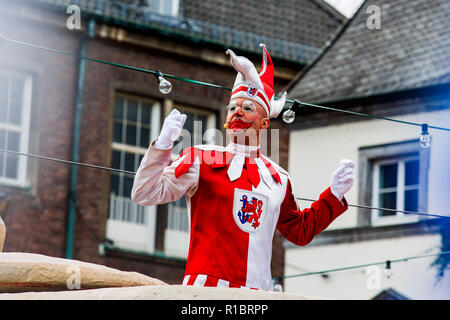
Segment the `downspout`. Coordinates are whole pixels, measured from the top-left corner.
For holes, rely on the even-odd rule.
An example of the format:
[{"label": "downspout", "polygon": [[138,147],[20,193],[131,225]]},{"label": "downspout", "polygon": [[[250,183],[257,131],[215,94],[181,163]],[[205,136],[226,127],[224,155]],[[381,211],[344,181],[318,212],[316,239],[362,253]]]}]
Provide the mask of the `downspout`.
[{"label": "downspout", "polygon": [[[74,117],[74,121],[72,139],[72,162],[79,162],[79,152],[80,132],[83,101],[83,95],[85,71],[85,59],[80,58],[78,65],[78,76],[77,89],[75,101]],[[73,245],[76,209],[76,200],[77,194],[76,194],[78,171],[78,165],[72,165],[71,168],[69,197],[69,204],[67,232],[66,247],[66,259],[73,259]],[[88,25],[88,32],[84,34],[80,42],[79,50],[78,54],[81,56],[85,56],[86,45],[88,38],[94,36],[95,26],[95,20],[91,19]]]}]

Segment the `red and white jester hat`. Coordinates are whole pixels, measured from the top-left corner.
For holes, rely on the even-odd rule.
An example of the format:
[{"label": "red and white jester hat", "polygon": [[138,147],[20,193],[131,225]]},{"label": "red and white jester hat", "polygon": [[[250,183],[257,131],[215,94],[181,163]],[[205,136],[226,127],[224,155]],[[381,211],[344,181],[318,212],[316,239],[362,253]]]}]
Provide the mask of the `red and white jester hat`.
[{"label": "red and white jester hat", "polygon": [[230,56],[231,63],[238,73],[234,83],[230,100],[239,97],[251,98],[261,104],[267,113],[269,118],[276,118],[283,108],[288,93],[284,92],[281,98],[277,100],[274,99],[274,87],[273,83],[274,77],[274,67],[270,56],[266,49],[265,45],[261,43],[260,46],[263,50],[263,59],[260,73],[258,74],[252,62],[244,56],[237,56],[230,48],[225,53]]}]

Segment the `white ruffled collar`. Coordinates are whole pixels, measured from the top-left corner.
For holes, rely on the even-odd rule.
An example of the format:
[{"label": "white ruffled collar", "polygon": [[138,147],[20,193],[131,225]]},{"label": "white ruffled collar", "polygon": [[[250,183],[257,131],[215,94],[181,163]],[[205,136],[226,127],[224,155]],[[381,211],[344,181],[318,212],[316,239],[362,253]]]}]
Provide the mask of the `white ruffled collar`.
[{"label": "white ruffled collar", "polygon": [[237,144],[230,142],[228,146],[226,147],[226,151],[231,153],[245,157],[250,157],[254,158],[255,157],[259,157],[260,148],[259,144],[258,146],[250,146],[239,144]]}]

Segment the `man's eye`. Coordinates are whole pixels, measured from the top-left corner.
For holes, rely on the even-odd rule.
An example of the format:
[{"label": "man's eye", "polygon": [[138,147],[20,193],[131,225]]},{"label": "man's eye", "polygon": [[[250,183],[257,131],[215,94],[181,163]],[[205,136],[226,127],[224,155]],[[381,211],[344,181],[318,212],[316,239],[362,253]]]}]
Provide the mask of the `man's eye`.
[{"label": "man's eye", "polygon": [[244,102],[242,105],[243,110],[248,112],[249,111],[253,111],[254,109],[254,105],[250,102]]},{"label": "man's eye", "polygon": [[228,108],[229,111],[234,111],[236,108],[236,106],[234,105],[230,105]]}]

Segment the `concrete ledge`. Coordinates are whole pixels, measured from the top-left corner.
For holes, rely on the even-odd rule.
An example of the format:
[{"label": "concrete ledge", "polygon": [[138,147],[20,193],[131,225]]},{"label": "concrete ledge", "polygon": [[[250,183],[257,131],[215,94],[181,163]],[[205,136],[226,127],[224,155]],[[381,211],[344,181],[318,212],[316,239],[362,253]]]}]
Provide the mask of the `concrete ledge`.
[{"label": "concrete ledge", "polygon": [[169,285],[167,286],[144,286],[113,288],[108,288],[51,292],[36,292],[6,293],[0,294],[0,300],[315,300],[319,298],[287,293],[264,291],[246,289],[232,288],[199,287],[178,285]]}]

